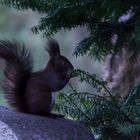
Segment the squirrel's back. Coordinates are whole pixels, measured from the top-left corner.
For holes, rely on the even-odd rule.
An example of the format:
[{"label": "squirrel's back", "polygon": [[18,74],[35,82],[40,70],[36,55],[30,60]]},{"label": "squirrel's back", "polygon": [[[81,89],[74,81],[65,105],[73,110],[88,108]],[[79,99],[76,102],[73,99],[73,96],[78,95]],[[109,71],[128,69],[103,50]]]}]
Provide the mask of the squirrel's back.
[{"label": "squirrel's back", "polygon": [[32,59],[30,54],[29,51],[26,50],[24,44],[20,44],[16,42],[4,41],[1,40],[0,43],[0,58],[2,58],[5,60],[5,64],[4,75],[5,75],[4,84],[3,88],[5,96],[10,105],[14,107],[19,111],[23,112],[27,112],[26,101],[24,97],[26,85],[29,78],[32,72]]}]

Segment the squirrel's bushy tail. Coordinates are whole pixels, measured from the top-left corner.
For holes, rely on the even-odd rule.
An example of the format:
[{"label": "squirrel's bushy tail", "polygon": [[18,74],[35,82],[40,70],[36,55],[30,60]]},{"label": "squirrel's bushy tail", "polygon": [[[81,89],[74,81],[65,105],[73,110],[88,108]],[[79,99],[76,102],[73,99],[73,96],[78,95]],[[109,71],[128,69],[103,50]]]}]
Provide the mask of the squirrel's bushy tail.
[{"label": "squirrel's bushy tail", "polygon": [[4,72],[5,76],[4,83],[3,87],[5,96],[10,105],[14,107],[19,111],[23,112],[27,112],[26,102],[24,97],[25,95],[25,90],[27,82],[32,72],[32,61],[30,53],[26,50],[24,45],[19,44],[16,42],[4,41],[0,41],[0,58],[3,58],[6,62]]}]

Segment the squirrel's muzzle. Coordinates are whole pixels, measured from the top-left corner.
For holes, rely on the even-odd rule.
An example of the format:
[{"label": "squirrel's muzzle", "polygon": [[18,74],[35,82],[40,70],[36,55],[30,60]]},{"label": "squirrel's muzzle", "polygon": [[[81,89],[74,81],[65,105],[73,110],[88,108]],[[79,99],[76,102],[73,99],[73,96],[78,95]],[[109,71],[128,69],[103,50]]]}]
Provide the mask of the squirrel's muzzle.
[{"label": "squirrel's muzzle", "polygon": [[72,75],[74,68],[72,64],[70,69],[69,67],[69,70],[67,72],[67,77],[72,78],[73,77],[73,73]]}]

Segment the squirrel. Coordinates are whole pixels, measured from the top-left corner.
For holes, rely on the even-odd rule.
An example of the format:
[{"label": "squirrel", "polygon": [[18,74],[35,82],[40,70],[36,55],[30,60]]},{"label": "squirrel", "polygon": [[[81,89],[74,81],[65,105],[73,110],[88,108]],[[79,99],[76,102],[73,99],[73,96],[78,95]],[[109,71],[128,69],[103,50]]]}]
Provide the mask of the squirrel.
[{"label": "squirrel", "polygon": [[4,59],[5,60],[5,64],[4,75],[5,75],[3,88],[5,97],[10,105],[20,112],[38,115],[55,118],[56,117],[62,117],[63,115],[52,114],[51,112],[54,103],[52,93],[60,90],[66,86],[72,76],[71,72],[74,68],[70,61],[65,57],[60,54],[60,52],[59,45],[57,41],[51,38],[48,42],[48,47],[45,47],[45,49],[49,54],[50,58],[46,66],[43,70],[35,72],[32,71],[33,67],[33,62],[30,51],[26,49],[24,44],[21,44],[16,41],[2,40],[0,42],[0,58]]}]

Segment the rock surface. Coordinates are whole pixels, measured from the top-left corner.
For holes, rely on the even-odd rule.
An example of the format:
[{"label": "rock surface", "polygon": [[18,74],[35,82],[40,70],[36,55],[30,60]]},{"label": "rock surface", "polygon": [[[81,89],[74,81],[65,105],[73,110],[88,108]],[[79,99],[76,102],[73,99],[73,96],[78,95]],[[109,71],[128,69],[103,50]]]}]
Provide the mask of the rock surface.
[{"label": "rock surface", "polygon": [[94,140],[94,136],[82,125],[79,123],[75,121],[60,118],[54,119],[38,116],[20,113],[12,110],[5,107],[0,107],[0,140]]}]

